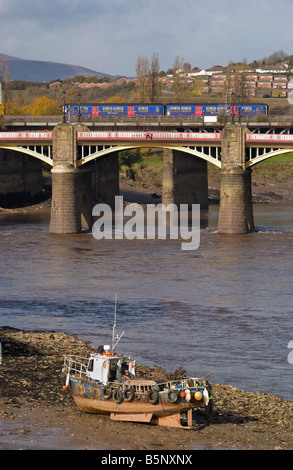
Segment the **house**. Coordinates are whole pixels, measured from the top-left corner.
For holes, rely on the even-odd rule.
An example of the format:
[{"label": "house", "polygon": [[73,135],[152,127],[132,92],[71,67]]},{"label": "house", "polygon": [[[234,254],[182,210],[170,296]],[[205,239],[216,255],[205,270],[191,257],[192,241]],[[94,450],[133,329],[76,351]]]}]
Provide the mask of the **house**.
[{"label": "house", "polygon": [[61,85],[61,82],[57,81],[55,82],[54,82],[49,85],[49,89],[53,91],[55,91],[59,89]]},{"label": "house", "polygon": [[206,70],[206,74],[212,76],[210,75],[217,74],[223,74],[224,72],[224,68],[222,66],[216,65],[217,66],[212,66],[211,68]]},{"label": "house", "polygon": [[274,73],[272,74],[279,73],[283,73],[288,72],[288,63],[282,63],[284,62],[274,65],[263,65],[260,67],[256,69],[256,72],[260,74],[267,73]]}]

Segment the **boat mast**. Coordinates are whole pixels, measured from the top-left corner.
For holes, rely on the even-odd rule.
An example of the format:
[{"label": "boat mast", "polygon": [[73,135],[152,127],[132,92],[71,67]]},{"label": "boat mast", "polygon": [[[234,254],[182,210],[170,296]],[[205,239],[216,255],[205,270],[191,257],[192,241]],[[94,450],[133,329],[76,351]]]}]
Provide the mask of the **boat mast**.
[{"label": "boat mast", "polygon": [[[119,334],[115,335],[116,323],[116,319],[117,301],[117,294],[116,292],[115,299],[115,305],[114,316],[114,320],[112,332],[112,350],[113,352],[115,348],[118,343],[123,335],[125,331],[122,332],[120,336],[118,335]],[[116,339],[116,343],[115,341]]]}]

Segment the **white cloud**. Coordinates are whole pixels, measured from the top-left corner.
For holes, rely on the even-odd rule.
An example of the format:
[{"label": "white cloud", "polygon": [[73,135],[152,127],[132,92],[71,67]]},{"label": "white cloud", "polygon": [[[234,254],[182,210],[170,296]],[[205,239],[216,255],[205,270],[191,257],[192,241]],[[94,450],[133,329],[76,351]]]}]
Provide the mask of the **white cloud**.
[{"label": "white cloud", "polygon": [[38,60],[46,60],[81,65],[106,73],[131,75],[135,73],[136,60],[139,55],[145,55],[150,58],[153,52],[159,52],[161,69],[172,67],[175,57],[179,55],[194,66],[207,67],[216,64],[226,65],[229,60],[236,60],[260,58],[280,49],[291,54],[292,34],[291,21],[293,6],[291,0],[248,0],[244,1],[228,0],[203,2],[198,0],[122,0],[44,0],[0,0],[0,34],[1,52],[20,57]]}]

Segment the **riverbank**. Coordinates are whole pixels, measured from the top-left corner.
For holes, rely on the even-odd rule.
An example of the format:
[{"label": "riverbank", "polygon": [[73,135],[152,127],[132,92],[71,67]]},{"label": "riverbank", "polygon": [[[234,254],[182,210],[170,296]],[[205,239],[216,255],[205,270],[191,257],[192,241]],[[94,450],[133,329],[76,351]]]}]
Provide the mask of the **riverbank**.
[{"label": "riverbank", "polygon": [[[56,450],[65,449],[116,450],[189,450],[193,449],[212,450],[216,449],[261,450],[293,450],[293,402],[265,393],[243,391],[232,386],[212,383],[214,399],[214,414],[211,426],[205,426],[202,414],[198,412],[198,424],[195,431],[167,428],[135,423],[113,422],[106,417],[84,413],[78,410],[69,391],[64,391],[61,386],[60,375],[63,363],[63,354],[70,353],[86,356],[94,351],[90,344],[74,336],[59,332],[25,331],[7,327],[0,327],[0,341],[2,345],[2,362],[0,369],[0,449],[39,449]],[[162,369],[155,368],[150,372],[165,373]],[[140,368],[141,371],[150,368]]]},{"label": "riverbank", "polygon": [[[253,203],[273,203],[293,200],[293,164],[292,157],[279,157],[278,161],[273,160],[269,160],[252,168],[252,199]],[[163,167],[159,165],[159,161],[155,160],[154,164],[149,166],[141,167],[137,164],[129,167],[127,171],[121,171],[120,189],[125,199],[130,202],[149,203],[161,202],[162,186],[162,175]],[[209,204],[219,204],[220,200],[220,170],[212,164],[208,164],[208,190]]]}]

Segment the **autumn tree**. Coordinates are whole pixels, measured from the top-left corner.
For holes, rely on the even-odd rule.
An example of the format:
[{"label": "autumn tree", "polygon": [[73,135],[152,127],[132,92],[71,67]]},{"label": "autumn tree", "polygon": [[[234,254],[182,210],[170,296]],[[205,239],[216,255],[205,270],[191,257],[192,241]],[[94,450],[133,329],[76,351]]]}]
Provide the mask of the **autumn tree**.
[{"label": "autumn tree", "polygon": [[236,100],[237,101],[241,101],[245,96],[245,88],[244,84],[245,80],[245,73],[247,70],[247,63],[245,59],[241,62],[237,63],[229,63],[226,69],[226,80],[224,92],[226,96],[230,96],[234,95]]},{"label": "autumn tree", "polygon": [[200,96],[203,94],[205,87],[205,83],[200,76],[196,76],[193,80],[191,94],[195,96]]},{"label": "autumn tree", "polygon": [[[2,60],[0,63],[0,74],[1,94],[1,104],[7,105],[8,101],[11,101],[11,96],[10,91],[7,85],[11,78],[9,67],[9,64],[7,64],[4,71],[4,64]],[[5,111],[7,114],[7,109]],[[3,74],[4,72],[4,76],[3,78]]]},{"label": "autumn tree", "polygon": [[[79,97],[80,93],[81,95],[81,89],[78,88],[80,87],[74,86],[73,86],[69,88],[68,89],[64,87],[62,89],[66,91],[66,101],[69,103],[78,103],[80,98]],[[61,102],[60,103],[61,105]]]},{"label": "autumn tree", "polygon": [[50,115],[59,114],[60,111],[55,101],[44,96],[36,99],[32,105],[29,114],[36,115]]}]

